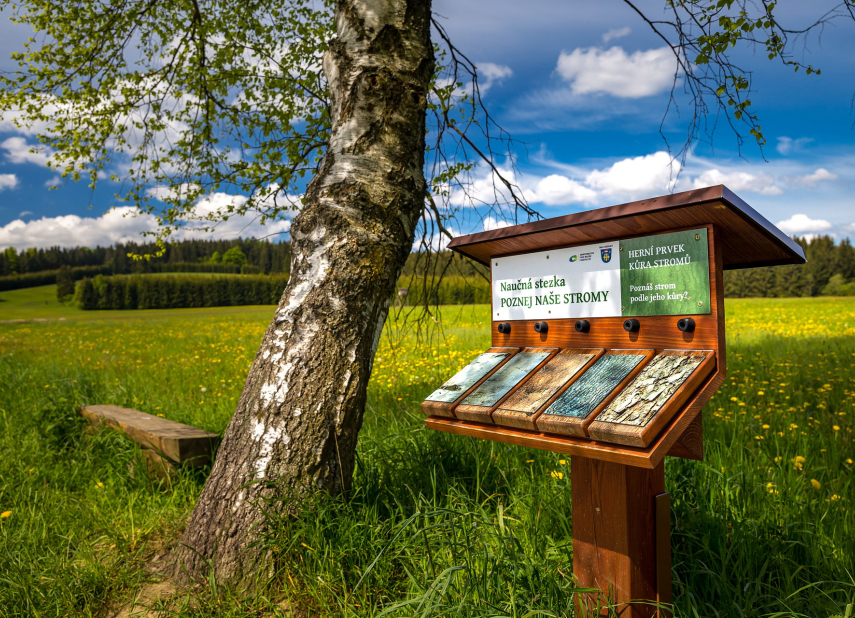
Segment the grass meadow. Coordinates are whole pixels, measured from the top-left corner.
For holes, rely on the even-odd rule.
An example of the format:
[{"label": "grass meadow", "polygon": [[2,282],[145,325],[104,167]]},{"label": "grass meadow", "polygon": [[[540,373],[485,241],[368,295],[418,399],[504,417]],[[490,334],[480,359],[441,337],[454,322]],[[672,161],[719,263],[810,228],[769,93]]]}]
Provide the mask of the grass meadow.
[{"label": "grass meadow", "polygon": [[[251,596],[237,597],[216,582],[161,603],[165,616],[528,616],[573,616],[570,461],[556,454],[427,431],[418,405],[427,394],[489,344],[488,306],[445,307],[430,342],[388,324],[376,359],[359,449],[354,493],[348,503],[318,495],[306,504],[310,517],[271,521],[271,532],[264,540],[277,564],[276,577]],[[132,469],[135,447],[113,431],[88,435],[74,408],[82,403],[108,403],[131,407],[217,432],[224,430],[236,404],[246,372],[274,308],[268,307],[79,313],[50,301],[51,288],[2,293],[0,320],[50,318],[48,322],[0,323],[0,616],[108,616],[155,577],[145,565],[176,538],[204,483],[204,472],[183,473],[169,490]],[[850,616],[855,602],[855,448],[855,304],[849,299],[728,300],[728,380],[705,410],[705,462],[667,459],[665,480],[672,497],[673,576],[677,617]]]}]

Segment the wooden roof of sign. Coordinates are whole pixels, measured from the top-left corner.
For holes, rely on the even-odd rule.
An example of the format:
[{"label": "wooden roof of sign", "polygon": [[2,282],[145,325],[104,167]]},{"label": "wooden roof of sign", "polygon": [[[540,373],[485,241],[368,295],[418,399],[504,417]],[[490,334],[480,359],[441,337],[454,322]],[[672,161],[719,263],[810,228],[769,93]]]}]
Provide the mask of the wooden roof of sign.
[{"label": "wooden roof of sign", "polygon": [[492,257],[595,242],[608,239],[650,234],[708,224],[715,225],[722,243],[723,266],[724,270],[787,264],[801,264],[806,262],[802,247],[784,234],[770,222],[723,185],[711,187],[603,208],[457,237],[447,247],[486,265]]}]

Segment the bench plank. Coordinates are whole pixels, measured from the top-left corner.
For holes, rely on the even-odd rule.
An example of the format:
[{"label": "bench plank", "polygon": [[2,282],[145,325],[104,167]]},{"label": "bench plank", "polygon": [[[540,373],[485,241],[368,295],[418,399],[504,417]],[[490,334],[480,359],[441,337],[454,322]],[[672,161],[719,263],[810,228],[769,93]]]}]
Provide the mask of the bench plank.
[{"label": "bench plank", "polygon": [[176,463],[193,467],[211,464],[212,452],[219,439],[219,435],[180,423],[132,409],[111,405],[87,405],[79,408],[81,414],[94,425],[108,426],[123,433],[143,447],[161,454]]}]

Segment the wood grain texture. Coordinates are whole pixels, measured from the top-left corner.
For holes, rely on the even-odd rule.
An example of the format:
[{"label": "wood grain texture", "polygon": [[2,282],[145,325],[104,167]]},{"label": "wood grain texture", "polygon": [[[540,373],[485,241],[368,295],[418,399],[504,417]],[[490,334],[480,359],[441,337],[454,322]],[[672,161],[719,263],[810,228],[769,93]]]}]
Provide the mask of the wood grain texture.
[{"label": "wood grain texture", "polygon": [[534,332],[534,325],[538,320],[522,320],[510,321],[512,328],[509,334],[498,333],[498,322],[491,323],[492,345],[520,347],[537,346],[551,346],[563,348],[648,349],[717,349],[718,335],[718,321],[714,312],[708,315],[692,315],[697,327],[691,334],[678,331],[677,322],[682,316],[641,316],[637,318],[641,325],[639,332],[629,333],[623,329],[624,317],[596,318],[586,318],[592,326],[589,333],[580,333],[575,330],[576,319],[565,319],[547,320],[549,328],[546,334]]},{"label": "wood grain texture", "polygon": [[600,413],[588,428],[588,434],[592,439],[634,446],[644,447],[651,441],[697,389],[714,368],[714,351],[680,351],[665,351],[652,360],[632,382]]},{"label": "wood grain texture", "polygon": [[[519,352],[519,348],[507,347],[492,347],[477,357],[430,395],[421,405],[421,411],[427,415],[434,415],[454,417],[453,412],[454,404],[467,396],[484,381],[488,378],[515,354]],[[485,355],[493,355],[492,360],[497,361],[491,363],[489,358],[484,360]],[[497,357],[504,354],[503,358]]]},{"label": "wood grain texture", "polygon": [[740,268],[786,264],[800,264],[805,262],[803,250],[791,239],[725,187],[712,187],[568,215],[525,224],[457,237],[449,243],[449,248],[485,264],[493,257],[624,238],[711,224],[720,229],[724,237],[722,246],[724,268]]},{"label": "wood grain texture", "polygon": [[[655,354],[654,350],[611,350],[602,357],[584,374],[567,389],[537,418],[536,425],[538,430],[579,437],[587,437],[587,428],[601,410],[640,372]],[[625,358],[629,362],[622,362]]]},{"label": "wood grain texture", "polygon": [[601,349],[577,349],[569,348],[562,351],[554,357],[526,382],[496,410],[492,414],[493,423],[536,430],[535,420],[540,410],[545,408],[563,389],[574,381],[588,369],[606,351]]},{"label": "wood grain texture", "polygon": [[525,348],[509,360],[477,387],[459,404],[453,408],[455,418],[490,423],[493,410],[500,406],[506,398],[513,394],[524,382],[550,360],[559,350],[555,348]]},{"label": "wood grain texture", "polygon": [[573,538],[573,571],[581,586],[599,589],[601,594],[580,597],[583,615],[591,615],[593,609],[607,600],[618,605],[617,611],[622,617],[649,618],[657,614],[654,606],[628,601],[657,600],[657,569],[655,496],[664,493],[664,466],[660,464],[649,470],[581,457],[571,457]]},{"label": "wood grain texture", "polygon": [[213,457],[213,452],[219,440],[219,435],[163,418],[144,413],[140,411],[111,405],[89,405],[79,407],[81,415],[95,425],[109,427],[120,431],[144,448],[167,458],[173,462],[192,467],[210,464]]},{"label": "wood grain texture", "polygon": [[570,455],[590,458],[644,468],[651,469],[664,458],[665,452],[660,452],[655,443],[646,449],[642,449],[593,441],[589,439],[557,435],[511,427],[440,417],[428,417],[425,421],[426,426],[432,430],[483,439]]},{"label": "wood grain texture", "polygon": [[701,461],[703,460],[704,451],[703,444],[703,419],[702,414],[698,414],[682,432],[677,440],[667,453],[667,456],[671,456]]}]

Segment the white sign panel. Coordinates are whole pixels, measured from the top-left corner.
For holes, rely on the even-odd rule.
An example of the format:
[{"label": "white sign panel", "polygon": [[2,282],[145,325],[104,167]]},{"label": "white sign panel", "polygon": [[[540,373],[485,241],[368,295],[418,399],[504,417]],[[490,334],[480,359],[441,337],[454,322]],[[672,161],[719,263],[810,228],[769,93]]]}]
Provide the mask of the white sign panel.
[{"label": "white sign panel", "polygon": [[621,282],[618,240],[605,243],[551,250],[508,257],[494,258],[491,263],[493,288],[492,299],[492,321],[508,320],[607,317],[621,315]]}]

